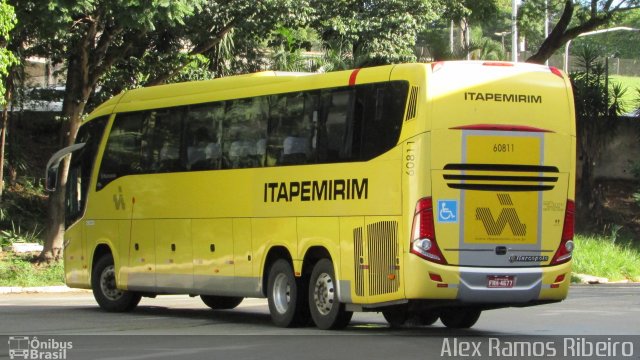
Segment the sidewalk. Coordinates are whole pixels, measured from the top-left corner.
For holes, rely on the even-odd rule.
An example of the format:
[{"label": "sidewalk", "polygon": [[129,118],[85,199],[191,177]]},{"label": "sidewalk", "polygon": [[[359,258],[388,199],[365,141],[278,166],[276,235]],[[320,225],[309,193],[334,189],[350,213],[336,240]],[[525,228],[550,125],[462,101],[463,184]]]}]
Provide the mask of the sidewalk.
[{"label": "sidewalk", "polygon": [[61,285],[59,286],[53,286],[31,287],[0,287],[0,295],[6,294],[10,294],[39,293],[55,293],[78,292],[88,292],[92,290],[70,288],[65,285]]}]

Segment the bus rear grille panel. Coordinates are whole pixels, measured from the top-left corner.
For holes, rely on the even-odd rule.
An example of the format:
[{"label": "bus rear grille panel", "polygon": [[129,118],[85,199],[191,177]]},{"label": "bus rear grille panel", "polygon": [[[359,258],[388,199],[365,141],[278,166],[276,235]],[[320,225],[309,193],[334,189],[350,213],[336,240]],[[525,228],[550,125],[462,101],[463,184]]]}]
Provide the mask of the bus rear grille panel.
[{"label": "bus rear grille panel", "polygon": [[[547,191],[553,189],[558,180],[559,168],[552,166],[524,165],[500,164],[447,164],[443,169],[448,172],[443,175],[443,177],[449,187],[454,189],[484,191],[500,191],[504,192],[525,191]],[[451,173],[454,171],[460,171],[456,173]]]},{"label": "bus rear grille panel", "polygon": [[363,228],[359,227],[354,229],[354,255],[355,277],[355,294],[358,296],[364,296],[364,262],[363,239],[363,234],[362,236]]},{"label": "bus rear grille panel", "polygon": [[399,287],[399,261],[398,254],[397,233],[398,223],[393,221],[383,221],[367,225],[367,234],[369,269],[369,295],[377,295],[391,293],[398,291]]},{"label": "bus rear grille panel", "polygon": [[412,85],[409,97],[406,116],[405,121],[411,120],[411,119],[415,118],[417,110],[417,102],[419,90],[419,87],[413,86]]}]

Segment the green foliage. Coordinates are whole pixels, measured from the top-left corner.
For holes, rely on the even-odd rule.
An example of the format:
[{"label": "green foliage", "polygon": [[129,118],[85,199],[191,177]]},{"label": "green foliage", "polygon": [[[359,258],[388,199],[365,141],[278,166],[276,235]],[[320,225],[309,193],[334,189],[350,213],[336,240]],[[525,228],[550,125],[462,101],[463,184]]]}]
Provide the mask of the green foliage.
[{"label": "green foliage", "polygon": [[610,84],[606,68],[601,59],[598,49],[588,46],[582,46],[578,63],[580,70],[570,74],[573,84],[575,103],[577,134],[577,155],[582,160],[581,179],[580,186],[577,190],[578,215],[579,222],[576,227],[581,228],[588,226],[602,225],[603,219],[603,194],[595,187],[594,166],[599,160],[605,146],[617,129],[618,117],[623,111],[621,101],[626,90],[621,84]]},{"label": "green foliage", "polygon": [[6,3],[6,0],[0,0],[0,105],[4,105],[6,101],[5,96],[5,88],[4,79],[8,74],[9,68],[13,65],[17,63],[17,59],[13,53],[6,48],[7,43],[10,39],[10,32],[14,27],[16,23],[16,19],[14,10],[12,6]]},{"label": "green foliage", "polygon": [[0,230],[0,242],[2,246],[6,246],[10,245],[14,243],[31,243],[35,242],[42,243],[39,237],[41,232],[38,228],[37,223],[32,230],[25,230],[21,229],[20,224],[16,225],[12,220],[11,225],[11,229],[4,230]]},{"label": "green foliage", "polygon": [[607,237],[599,236],[588,236],[578,235],[574,240],[576,244],[573,259],[573,272],[607,278],[611,281],[627,280],[640,281],[640,248],[629,241],[620,240],[615,238],[616,231],[612,231],[612,236]]},{"label": "green foliage", "polygon": [[318,35],[313,29],[307,28],[295,29],[293,28],[279,27],[272,32],[267,42],[268,46],[271,50],[269,56],[271,69],[285,71],[307,71],[312,72],[317,70],[322,63],[321,58],[317,57],[306,56],[303,52],[308,52],[315,48],[320,48],[320,40]]},{"label": "green foliage", "polygon": [[573,82],[576,101],[576,114],[579,134],[583,136],[583,150],[590,148],[600,150],[611,134],[615,131],[617,116],[622,113],[623,107],[620,101],[627,90],[620,83],[614,84],[609,88],[609,80],[607,71],[600,57],[599,49],[587,45],[579,48],[581,52],[578,61],[579,70],[571,74]]},{"label": "green foliage", "polygon": [[520,35],[526,38],[529,49],[538,49],[545,39],[544,32],[544,26],[545,6],[546,4],[547,14],[549,21],[549,32],[551,32],[555,23],[557,23],[562,14],[564,6],[564,1],[552,0],[524,0],[518,10],[518,31]]},{"label": "green foliage", "polygon": [[0,254],[0,286],[17,286],[26,287],[41,286],[64,285],[64,266],[62,262],[57,262],[50,264],[37,265],[32,262],[32,255],[24,255]]},{"label": "green foliage", "polygon": [[414,48],[416,36],[428,23],[436,18],[436,12],[439,8],[434,2],[423,0],[377,0],[364,3],[359,0],[344,0],[328,2],[321,0],[312,0],[311,5],[316,11],[317,17],[311,25],[318,30],[321,35],[325,48],[332,49],[339,59],[343,59],[342,54],[346,54],[351,61],[350,67],[356,67],[369,66],[415,60]]},{"label": "green foliage", "polygon": [[3,195],[2,201],[0,204],[0,240],[4,246],[14,242],[35,242],[42,243],[40,236],[42,235],[43,223],[46,216],[46,199],[42,185],[32,181],[23,179],[17,186],[7,190]]}]

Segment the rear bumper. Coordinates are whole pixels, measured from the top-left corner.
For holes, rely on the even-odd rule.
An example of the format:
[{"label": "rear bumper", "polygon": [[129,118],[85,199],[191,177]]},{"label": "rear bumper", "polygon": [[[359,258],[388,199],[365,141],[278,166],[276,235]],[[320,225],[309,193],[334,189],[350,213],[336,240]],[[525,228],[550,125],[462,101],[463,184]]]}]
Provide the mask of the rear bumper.
[{"label": "rear bumper", "polygon": [[[510,304],[507,306],[532,304],[548,301],[558,301],[566,298],[570,282],[571,262],[555,266],[537,267],[522,267],[500,268],[478,267],[462,267],[434,264],[410,255],[407,270],[412,275],[411,280],[405,283],[406,297],[411,300],[454,300],[458,302],[470,304]],[[488,288],[488,276],[512,276],[515,282],[514,286],[510,288]],[[414,274],[426,274],[418,278]],[[443,281],[435,281],[439,277]]]}]

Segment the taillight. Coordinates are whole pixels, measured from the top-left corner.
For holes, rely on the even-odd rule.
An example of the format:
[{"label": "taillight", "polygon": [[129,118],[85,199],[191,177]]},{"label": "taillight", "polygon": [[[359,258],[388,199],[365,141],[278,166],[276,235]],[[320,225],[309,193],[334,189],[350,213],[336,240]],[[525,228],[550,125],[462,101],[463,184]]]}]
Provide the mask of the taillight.
[{"label": "taillight", "polygon": [[552,73],[557,76],[564,79],[564,76],[561,70],[557,69],[556,67],[550,66],[549,68]]},{"label": "taillight", "polygon": [[551,262],[551,265],[561,264],[568,261],[572,258],[572,253],[575,247],[573,242],[574,232],[575,204],[575,202],[571,200],[567,200],[564,222],[561,240],[559,247]]},{"label": "taillight", "polygon": [[424,259],[441,264],[447,263],[438,246],[436,241],[433,211],[432,198],[423,198],[417,202],[415,210],[412,228],[412,233],[410,247],[410,252]]}]

